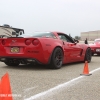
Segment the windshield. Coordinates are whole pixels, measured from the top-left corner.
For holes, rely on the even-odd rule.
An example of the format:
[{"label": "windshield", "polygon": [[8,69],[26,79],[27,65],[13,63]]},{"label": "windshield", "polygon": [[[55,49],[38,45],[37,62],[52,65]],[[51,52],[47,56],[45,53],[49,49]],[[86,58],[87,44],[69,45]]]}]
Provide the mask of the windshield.
[{"label": "windshield", "polygon": [[56,38],[56,36],[51,32],[36,32],[32,34],[24,34],[17,37],[51,37]]}]

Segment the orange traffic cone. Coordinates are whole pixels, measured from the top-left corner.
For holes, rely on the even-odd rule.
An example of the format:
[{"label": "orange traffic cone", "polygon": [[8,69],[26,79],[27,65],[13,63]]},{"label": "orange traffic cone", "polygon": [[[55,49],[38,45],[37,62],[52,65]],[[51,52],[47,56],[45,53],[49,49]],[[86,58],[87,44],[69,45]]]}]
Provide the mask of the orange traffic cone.
[{"label": "orange traffic cone", "polygon": [[0,82],[0,100],[2,100],[2,95],[1,84],[1,80]]},{"label": "orange traffic cone", "polygon": [[13,100],[12,97],[11,89],[10,85],[9,76],[7,72],[2,78],[1,81],[1,87],[2,93],[3,95],[1,100]]},{"label": "orange traffic cone", "polygon": [[83,74],[79,74],[81,75],[85,75],[88,76],[93,74],[89,74],[88,63],[89,62],[85,61],[84,70],[83,69]]}]

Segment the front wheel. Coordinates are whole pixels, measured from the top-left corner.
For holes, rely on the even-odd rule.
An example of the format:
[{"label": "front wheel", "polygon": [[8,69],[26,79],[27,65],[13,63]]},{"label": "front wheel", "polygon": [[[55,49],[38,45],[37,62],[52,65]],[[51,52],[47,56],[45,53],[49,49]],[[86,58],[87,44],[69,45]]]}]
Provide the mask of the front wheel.
[{"label": "front wheel", "polygon": [[87,61],[89,64],[91,61],[92,56],[91,49],[89,48],[86,50],[85,57],[84,61]]},{"label": "front wheel", "polygon": [[61,68],[63,61],[63,53],[62,49],[57,47],[53,52],[50,63],[49,67],[55,69],[57,69]]}]

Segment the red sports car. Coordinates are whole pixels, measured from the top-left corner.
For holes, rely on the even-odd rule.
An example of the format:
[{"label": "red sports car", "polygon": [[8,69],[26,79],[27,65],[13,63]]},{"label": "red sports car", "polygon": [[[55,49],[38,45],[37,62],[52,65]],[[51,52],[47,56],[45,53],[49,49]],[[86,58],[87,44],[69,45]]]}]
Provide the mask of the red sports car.
[{"label": "red sports car", "polygon": [[11,66],[17,66],[22,63],[23,64],[36,63],[48,65],[50,68],[54,68],[56,69],[61,68],[62,64],[71,63],[71,62],[86,61],[90,62],[91,60],[91,48],[87,46],[89,45],[84,44],[80,44],[76,42],[70,37],[67,34],[59,32],[36,32],[31,35],[32,36],[27,37],[23,36],[15,37],[0,39],[0,61],[4,62],[6,65]]},{"label": "red sports car", "polygon": [[89,44],[90,47],[92,51],[92,55],[96,54],[99,55],[100,55],[100,37],[99,39],[95,39],[93,44]]}]

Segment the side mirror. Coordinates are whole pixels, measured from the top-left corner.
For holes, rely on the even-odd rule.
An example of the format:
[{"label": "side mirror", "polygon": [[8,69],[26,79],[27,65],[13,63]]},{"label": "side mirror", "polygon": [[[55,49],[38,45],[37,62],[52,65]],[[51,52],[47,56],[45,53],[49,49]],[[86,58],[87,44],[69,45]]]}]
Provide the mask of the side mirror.
[{"label": "side mirror", "polygon": [[73,43],[76,45],[77,43],[78,42]]},{"label": "side mirror", "polygon": [[79,43],[79,41],[77,40],[74,41],[77,43]]}]

